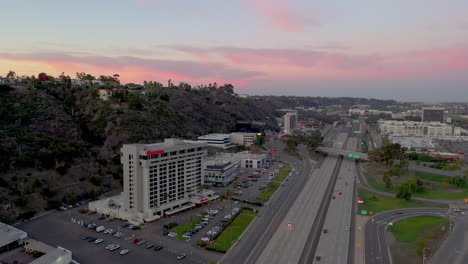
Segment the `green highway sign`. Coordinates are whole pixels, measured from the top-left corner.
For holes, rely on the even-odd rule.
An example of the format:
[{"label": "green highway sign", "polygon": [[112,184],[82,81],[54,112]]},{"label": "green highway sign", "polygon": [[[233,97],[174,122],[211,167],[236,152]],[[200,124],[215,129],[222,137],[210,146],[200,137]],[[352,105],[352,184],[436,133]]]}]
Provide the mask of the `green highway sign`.
[{"label": "green highway sign", "polygon": [[360,158],[360,156],[358,155],[352,154],[348,154],[348,157],[353,158]]},{"label": "green highway sign", "polygon": [[354,133],[356,133],[360,134],[361,132],[359,129],[358,131],[354,131]]},{"label": "green highway sign", "polygon": [[367,215],[368,211],[367,213],[367,210],[361,210],[361,214],[366,215]]}]

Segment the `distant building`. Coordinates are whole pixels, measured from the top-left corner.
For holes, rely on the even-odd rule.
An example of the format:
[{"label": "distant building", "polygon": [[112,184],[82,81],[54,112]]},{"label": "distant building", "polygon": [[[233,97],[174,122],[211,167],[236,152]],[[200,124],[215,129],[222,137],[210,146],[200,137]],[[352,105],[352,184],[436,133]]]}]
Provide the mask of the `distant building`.
[{"label": "distant building", "polygon": [[101,80],[92,80],[91,82],[93,85],[104,86],[105,84],[106,83]]},{"label": "distant building", "polygon": [[394,143],[398,143],[403,148],[405,148],[411,151],[422,152],[424,152],[430,149],[433,149],[437,146],[432,142],[431,138],[419,136],[418,137],[412,136],[407,136],[389,135],[388,137],[391,142]]},{"label": "distant building", "polygon": [[266,154],[264,153],[258,153],[247,151],[242,151],[244,152],[232,153],[223,153],[224,157],[229,157],[229,156],[238,158],[240,161],[241,168],[251,168],[255,169],[262,168],[266,165]]},{"label": "distant building", "polygon": [[100,99],[104,101],[108,101],[112,96],[112,90],[106,89],[99,89],[99,95]]},{"label": "distant building", "polygon": [[235,144],[239,145],[243,145],[247,147],[254,145],[257,139],[257,133],[249,133],[235,132],[230,134],[231,140],[232,143]]},{"label": "distant building", "polygon": [[223,155],[221,154],[214,157],[207,158],[204,164],[204,180],[205,184],[211,185],[222,186],[226,186],[232,182],[237,178],[239,174],[240,164],[240,160],[238,156],[234,155]]},{"label": "distant building", "polygon": [[[40,264],[67,264],[78,263],[72,260],[72,253],[71,251],[61,247],[53,247],[39,241],[28,238],[27,233],[14,227],[1,223],[0,224],[0,263],[17,263]],[[14,250],[18,248],[23,248],[23,250]],[[21,259],[21,263],[17,261]]]},{"label": "distant building", "polygon": [[444,118],[444,109],[442,108],[435,108],[423,107],[422,110],[422,122],[438,122],[442,123],[445,121]]},{"label": "distant building", "polygon": [[198,141],[206,143],[209,146],[225,149],[231,148],[237,146],[231,142],[231,135],[227,134],[223,134],[213,133],[214,134],[210,134],[198,137]]},{"label": "distant building", "polygon": [[252,133],[265,133],[265,125],[264,123],[256,122],[244,122],[240,121],[242,122],[237,122],[236,125],[235,132]]},{"label": "distant building", "polygon": [[403,121],[389,121],[379,121],[378,124],[380,129],[383,134],[391,135],[412,136],[422,136],[431,138],[438,137],[458,137],[462,134],[460,128],[448,125],[448,124],[436,122],[425,122]]},{"label": "distant building", "polygon": [[153,221],[163,216],[173,214],[190,208],[194,206],[218,198],[211,189],[199,192],[198,187],[204,184],[204,174],[203,163],[207,154],[206,143],[174,139],[165,139],[164,143],[148,144],[124,144],[121,149],[121,162],[123,166],[123,195],[113,197],[90,203],[88,209],[125,219],[132,223],[140,224],[146,222]]},{"label": "distant building", "polygon": [[430,151],[429,150],[428,155],[434,158],[441,158],[445,160],[447,162],[454,162],[458,160],[464,160],[464,153],[453,153],[434,151]]},{"label": "distant building", "polygon": [[379,115],[384,114],[388,115],[392,115],[392,111],[386,111],[371,109],[366,109],[353,108],[349,109],[349,115],[368,116]]},{"label": "distant building", "polygon": [[284,133],[288,134],[292,134],[292,131],[297,127],[298,117],[298,113],[296,112],[287,112],[283,117]]}]

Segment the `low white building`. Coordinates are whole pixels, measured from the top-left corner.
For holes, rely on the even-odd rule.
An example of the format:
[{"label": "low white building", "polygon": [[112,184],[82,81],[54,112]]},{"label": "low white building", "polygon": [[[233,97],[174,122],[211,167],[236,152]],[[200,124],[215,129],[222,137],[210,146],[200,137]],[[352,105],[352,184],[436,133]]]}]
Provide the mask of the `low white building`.
[{"label": "low white building", "polygon": [[205,135],[201,136],[198,137],[198,141],[206,143],[209,146],[225,149],[231,148],[237,146],[231,142],[231,135],[229,134],[212,133],[212,134]]},{"label": "low white building", "polygon": [[443,123],[435,122],[425,122],[403,121],[379,121],[378,124],[380,129],[383,134],[390,135],[415,136],[422,136],[431,138],[438,137],[458,137],[462,134],[460,128]]},{"label": "low white building", "polygon": [[239,132],[235,132],[230,134],[231,138],[231,142],[234,144],[241,145],[243,145],[247,147],[254,145],[257,139],[257,134],[255,133],[247,133]]},{"label": "low white building", "polygon": [[368,115],[375,115],[386,114],[391,115],[392,113],[392,111],[386,111],[371,109],[364,109],[356,108],[352,108],[350,109],[349,110],[349,115],[361,115],[359,116]]},{"label": "low white building", "polygon": [[112,96],[112,90],[106,89],[99,89],[99,96],[101,100],[108,101]]},{"label": "low white building", "polygon": [[267,157],[266,153],[258,153],[247,151],[242,151],[244,152],[232,153],[223,153],[218,155],[222,155],[225,159],[232,157],[238,158],[240,162],[240,167],[243,168],[252,168],[256,169],[259,168],[263,168],[266,164],[266,157]]},{"label": "low white building", "polygon": [[205,184],[219,186],[225,186],[229,184],[237,178],[239,174],[240,164],[240,160],[238,156],[234,155],[227,155],[219,154],[216,156],[207,158],[204,164],[204,180]]},{"label": "low white building", "polygon": [[[9,225],[0,222],[0,263],[15,263],[15,261],[27,259],[29,264],[69,264],[78,263],[72,260],[72,252],[62,247],[53,247],[39,241],[28,238],[27,233]],[[14,249],[24,247],[24,250],[19,251]],[[27,262],[19,262],[23,264]]]}]

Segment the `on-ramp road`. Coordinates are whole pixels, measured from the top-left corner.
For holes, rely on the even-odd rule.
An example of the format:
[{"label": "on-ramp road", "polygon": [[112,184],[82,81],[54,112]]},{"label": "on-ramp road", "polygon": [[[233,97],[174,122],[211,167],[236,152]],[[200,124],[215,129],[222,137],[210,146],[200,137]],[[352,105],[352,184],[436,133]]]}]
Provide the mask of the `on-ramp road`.
[{"label": "on-ramp road", "polygon": [[[390,264],[392,263],[389,246],[386,237],[387,233],[386,229],[389,224],[402,219],[415,216],[440,216],[449,218],[449,209],[433,208],[411,208],[407,209],[393,210],[378,214],[369,219],[365,227],[365,244],[366,264]],[[402,214],[396,214],[396,212],[400,212]]]}]

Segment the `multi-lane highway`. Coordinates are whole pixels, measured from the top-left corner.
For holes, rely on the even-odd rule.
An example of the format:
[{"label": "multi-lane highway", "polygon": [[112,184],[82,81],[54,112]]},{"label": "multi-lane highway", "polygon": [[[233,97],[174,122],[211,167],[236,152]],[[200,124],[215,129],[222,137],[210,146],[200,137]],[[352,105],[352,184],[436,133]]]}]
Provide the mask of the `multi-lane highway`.
[{"label": "multi-lane highway", "polygon": [[[402,219],[415,216],[427,215],[432,216],[441,216],[449,218],[449,209],[431,208],[412,208],[408,209],[403,209],[390,211],[378,214],[371,218],[367,223],[365,227],[365,244],[366,264],[392,264],[390,251],[386,237],[387,233],[386,229],[389,224]],[[457,262],[447,262],[432,262],[435,263],[459,263]],[[399,214],[395,213],[399,211]]]},{"label": "multi-lane highway", "polygon": [[[304,161],[295,168],[300,173],[289,178],[268,203],[257,218],[246,231],[235,246],[221,259],[220,263],[298,263],[285,258],[293,252],[298,260],[302,253],[302,249],[307,238],[308,231],[301,231],[301,227],[308,226],[308,230],[313,223],[314,215],[313,210],[302,210],[301,207],[310,208],[318,207],[322,200],[323,190],[322,183],[325,187],[330,177],[337,159],[335,156],[333,159],[326,158],[318,162],[318,169],[323,173],[313,172],[314,167],[308,157],[306,148],[299,150]],[[336,134],[334,127],[325,137],[325,141],[329,142],[333,142],[333,138]],[[266,254],[262,254],[266,251],[271,252],[275,255],[281,254],[278,259],[273,260]],[[280,153],[282,159],[292,164],[296,161],[291,161],[291,157]],[[343,144],[344,139],[335,141],[336,144]],[[292,227],[288,229],[288,222],[292,222]],[[280,250],[271,250],[274,248],[280,246]],[[289,245],[289,251],[283,245]],[[302,243],[298,243],[297,239],[301,239]],[[277,149],[282,149],[278,145]],[[308,181],[313,178],[313,181]]]},{"label": "multi-lane highway", "polygon": [[[338,161],[338,157],[326,157],[322,165],[313,172],[299,196],[290,208],[288,213],[259,257],[257,263],[299,263],[305,246],[309,238],[309,234],[315,222],[316,217],[319,210],[328,185],[332,177],[333,172],[336,167]],[[341,134],[335,142],[335,145],[343,144],[346,138],[347,134]],[[290,221],[292,226],[288,227]]]},{"label": "multi-lane highway", "polygon": [[[355,190],[356,164],[354,160],[344,159],[338,177],[333,193],[333,197],[330,203],[323,228],[321,231],[319,244],[318,244],[313,261],[315,263],[352,263],[354,249],[352,240],[354,229],[352,224],[352,220],[355,214]],[[353,137],[348,140],[347,150],[355,150],[358,141],[356,137]]]},{"label": "multi-lane highway", "polygon": [[[221,258],[220,263],[254,263],[265,247],[266,245],[280,225],[289,209],[294,203],[298,195],[302,190],[312,171],[313,167],[313,163],[306,157],[301,161],[281,152],[283,145],[278,140],[268,147],[276,147],[278,151],[277,154],[279,159],[294,165],[295,170],[299,173],[292,178],[284,183],[282,187],[278,189],[276,193],[266,205],[256,219],[255,219],[230,251]],[[306,150],[300,148],[300,153],[305,157]]]}]

